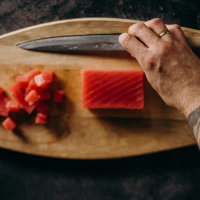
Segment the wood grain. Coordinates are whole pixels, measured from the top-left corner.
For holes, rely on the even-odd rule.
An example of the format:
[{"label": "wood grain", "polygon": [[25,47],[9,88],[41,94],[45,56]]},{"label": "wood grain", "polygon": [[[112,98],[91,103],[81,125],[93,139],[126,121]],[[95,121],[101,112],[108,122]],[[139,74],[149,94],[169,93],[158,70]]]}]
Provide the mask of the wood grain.
[{"label": "wood grain", "polygon": [[[142,69],[137,61],[126,52],[88,52],[83,53],[77,52],[66,54],[35,52],[20,49],[16,45],[20,43],[43,38],[72,35],[114,33],[119,33],[126,32],[131,24],[140,22],[135,20],[116,19],[108,18],[83,18],[77,19],[65,20],[38,25],[16,31],[0,36],[0,86],[6,91],[7,95],[11,97],[8,88],[10,84],[14,83],[15,79],[18,74],[22,74],[32,69],[37,68],[41,71],[46,70],[53,70],[55,74],[55,82],[53,90],[56,88],[64,90],[65,95],[65,99],[63,104],[48,102],[50,109],[47,125],[34,125],[35,112],[29,116],[22,110],[18,115],[12,113],[11,115],[19,124],[17,129],[12,132],[8,132],[0,125],[0,147],[31,154],[63,158],[84,159],[89,159],[112,158],[138,155],[150,153],[182,147],[195,144],[195,141],[190,129],[183,116],[179,113],[166,105],[150,85],[146,79],[144,80],[145,94],[145,107],[143,111],[118,109],[114,110],[110,109],[82,109],[80,104],[81,94],[81,88],[80,69]],[[182,28],[186,36],[200,36],[200,31],[187,28]]]}]

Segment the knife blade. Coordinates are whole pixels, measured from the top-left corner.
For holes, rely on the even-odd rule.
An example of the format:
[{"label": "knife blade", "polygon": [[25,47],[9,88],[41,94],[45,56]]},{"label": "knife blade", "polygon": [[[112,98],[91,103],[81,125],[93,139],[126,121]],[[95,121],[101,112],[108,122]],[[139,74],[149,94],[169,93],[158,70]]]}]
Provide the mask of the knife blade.
[{"label": "knife blade", "polygon": [[[28,50],[38,51],[57,52],[81,51],[119,51],[126,50],[118,43],[118,38],[120,34],[103,34],[97,35],[99,34],[95,35],[87,35],[67,36],[57,37],[40,39],[26,42],[16,45],[19,47]],[[195,36],[191,37],[186,37],[188,43],[190,47],[199,48],[200,48],[200,37],[198,36]]]},{"label": "knife blade", "polygon": [[27,50],[42,51],[58,52],[79,51],[120,51],[125,49],[119,44],[118,39],[118,38],[120,34],[106,34],[104,35],[90,35],[70,36],[57,37],[51,38],[47,38],[36,40],[30,41],[23,43],[17,45],[17,46]]}]

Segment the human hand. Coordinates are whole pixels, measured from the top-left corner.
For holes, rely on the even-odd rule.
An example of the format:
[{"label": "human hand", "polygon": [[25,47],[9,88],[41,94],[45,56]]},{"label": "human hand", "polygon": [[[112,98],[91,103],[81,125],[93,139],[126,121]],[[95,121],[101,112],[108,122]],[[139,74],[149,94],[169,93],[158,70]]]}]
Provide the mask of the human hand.
[{"label": "human hand", "polygon": [[[179,25],[165,25],[160,19],[156,18],[144,23],[135,24],[129,27],[128,33],[124,33],[120,35],[119,40],[120,44],[134,57],[135,57],[143,69],[149,82],[162,98],[168,105],[177,109],[187,117],[194,110],[200,105],[200,60],[193,52],[189,46]],[[162,37],[158,36],[169,29],[170,34],[166,34]]]}]

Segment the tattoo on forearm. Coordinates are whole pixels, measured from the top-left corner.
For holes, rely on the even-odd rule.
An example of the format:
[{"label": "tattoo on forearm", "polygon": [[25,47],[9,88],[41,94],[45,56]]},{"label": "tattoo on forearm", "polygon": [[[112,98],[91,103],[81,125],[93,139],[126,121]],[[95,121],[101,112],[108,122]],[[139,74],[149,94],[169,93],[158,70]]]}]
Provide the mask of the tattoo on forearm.
[{"label": "tattoo on forearm", "polygon": [[200,107],[198,107],[198,108],[193,111],[193,112],[189,114],[188,119],[187,117],[190,126],[192,130],[197,142],[199,142],[200,137],[199,139],[198,136],[199,138],[200,126]]}]

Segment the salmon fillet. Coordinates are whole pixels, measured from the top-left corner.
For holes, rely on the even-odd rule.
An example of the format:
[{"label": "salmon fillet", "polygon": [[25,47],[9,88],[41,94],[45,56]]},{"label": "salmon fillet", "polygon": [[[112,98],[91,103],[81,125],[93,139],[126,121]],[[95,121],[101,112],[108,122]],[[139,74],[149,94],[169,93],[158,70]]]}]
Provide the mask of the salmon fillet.
[{"label": "salmon fillet", "polygon": [[143,80],[144,74],[143,70],[81,70],[82,84],[82,96],[81,98],[82,108],[88,108],[117,109],[144,109],[144,85]]}]

